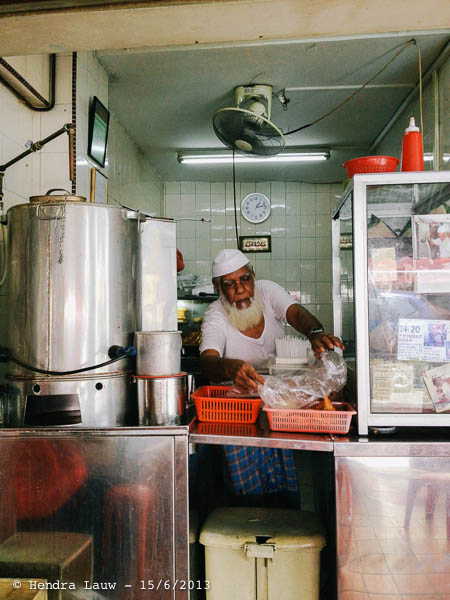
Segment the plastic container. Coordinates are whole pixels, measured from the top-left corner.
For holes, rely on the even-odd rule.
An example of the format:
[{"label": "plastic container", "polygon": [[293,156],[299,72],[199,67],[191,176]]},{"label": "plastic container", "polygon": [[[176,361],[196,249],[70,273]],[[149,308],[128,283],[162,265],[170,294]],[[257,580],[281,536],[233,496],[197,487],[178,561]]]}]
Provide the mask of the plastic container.
[{"label": "plastic container", "polygon": [[259,398],[254,399],[236,398],[227,398],[226,395],[231,386],[202,386],[195,391],[191,396],[195,403],[198,420],[206,422],[231,423],[255,423],[257,419],[259,410],[262,400]]},{"label": "plastic container", "polygon": [[357,413],[350,404],[343,402],[332,402],[337,409],[337,411],[286,409],[273,409],[264,407],[263,409],[267,414],[270,429],[277,431],[287,431],[325,433],[337,433],[344,434],[348,432],[350,427],[352,416]]},{"label": "plastic container", "polygon": [[402,172],[417,171],[423,171],[424,169],[423,145],[422,136],[419,129],[415,124],[415,119],[411,116],[408,128],[405,131],[402,142],[401,169]]},{"label": "plastic container", "polygon": [[326,544],[323,528],[315,513],[286,509],[260,508],[233,508],[216,508],[205,521],[200,536],[200,543],[205,546],[205,579],[210,582],[210,588],[206,593],[207,600],[264,600],[268,599],[289,600],[296,598],[303,600],[319,600],[320,551]]},{"label": "plastic container", "polygon": [[353,159],[346,162],[343,165],[347,172],[349,178],[352,178],[354,174],[363,173],[391,172],[395,171],[400,161],[396,157],[388,156],[368,156]]},{"label": "plastic container", "polygon": [[197,512],[193,510],[189,510],[189,570],[191,582],[189,592],[189,600],[202,600],[202,592],[200,588],[201,581],[203,577],[201,565],[202,559],[200,551],[201,547],[198,542],[199,524],[199,516]]}]

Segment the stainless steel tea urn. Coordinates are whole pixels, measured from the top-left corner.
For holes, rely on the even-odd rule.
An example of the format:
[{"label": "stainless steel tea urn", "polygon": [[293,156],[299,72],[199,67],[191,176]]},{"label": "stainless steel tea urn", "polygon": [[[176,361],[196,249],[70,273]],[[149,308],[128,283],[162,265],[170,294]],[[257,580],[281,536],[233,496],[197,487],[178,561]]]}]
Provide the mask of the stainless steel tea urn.
[{"label": "stainless steel tea urn", "polygon": [[14,358],[42,371],[38,374],[11,361],[7,380],[8,390],[5,419],[7,426],[16,427],[27,425],[73,425],[99,427],[135,424],[132,415],[136,402],[126,372],[128,360],[124,360],[73,376],[68,374],[74,370],[101,364],[108,360],[108,348],[112,345],[126,346],[132,344],[136,315],[135,284],[135,266],[139,236],[137,214],[124,209],[86,202],[84,198],[70,195],[49,195],[30,198],[30,204],[15,205],[8,211],[9,329],[8,345]]}]

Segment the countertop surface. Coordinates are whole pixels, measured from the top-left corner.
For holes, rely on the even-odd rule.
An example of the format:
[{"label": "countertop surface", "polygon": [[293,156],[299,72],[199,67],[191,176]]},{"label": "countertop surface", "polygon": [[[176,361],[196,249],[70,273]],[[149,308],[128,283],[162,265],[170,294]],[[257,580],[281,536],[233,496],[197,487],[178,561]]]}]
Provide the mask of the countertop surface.
[{"label": "countertop surface", "polygon": [[190,443],[204,443],[209,444],[253,446],[333,452],[333,437],[329,434],[316,434],[274,431],[270,430],[265,413],[260,413],[258,420],[255,424],[243,424],[200,422],[196,418],[191,422],[189,439]]},{"label": "countertop surface", "polygon": [[256,424],[242,424],[199,422],[196,417],[192,419],[189,426],[144,427],[90,428],[71,427],[25,428],[0,428],[0,439],[15,438],[19,437],[23,439],[60,437],[94,439],[92,438],[151,436],[186,436],[191,444],[208,444],[254,446],[326,452],[333,452],[336,457],[368,457],[372,456],[423,457],[450,457],[450,428],[400,428],[393,434],[372,434],[367,437],[358,436],[354,426],[347,435],[302,433],[293,432],[271,431],[265,413],[261,412]]},{"label": "countertop surface", "polygon": [[189,441],[193,443],[273,447],[297,450],[310,450],[328,452],[333,452],[337,456],[347,456],[362,457],[369,456],[450,456],[450,428],[398,428],[395,433],[387,434],[371,434],[367,437],[358,436],[357,431],[353,427],[347,435],[329,434],[318,434],[270,431],[265,413],[260,413],[258,421],[253,425],[249,425],[210,423],[201,423],[196,418],[191,421]]}]

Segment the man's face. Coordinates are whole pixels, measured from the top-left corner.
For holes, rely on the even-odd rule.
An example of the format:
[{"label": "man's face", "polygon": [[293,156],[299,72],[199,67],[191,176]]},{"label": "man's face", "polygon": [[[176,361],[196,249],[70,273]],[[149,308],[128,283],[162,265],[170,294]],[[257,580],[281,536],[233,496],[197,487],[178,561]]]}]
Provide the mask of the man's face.
[{"label": "man's face", "polygon": [[254,277],[245,265],[240,269],[231,273],[221,277],[220,288],[228,302],[235,305],[239,310],[241,309],[248,308],[251,304],[251,299],[254,295]]}]

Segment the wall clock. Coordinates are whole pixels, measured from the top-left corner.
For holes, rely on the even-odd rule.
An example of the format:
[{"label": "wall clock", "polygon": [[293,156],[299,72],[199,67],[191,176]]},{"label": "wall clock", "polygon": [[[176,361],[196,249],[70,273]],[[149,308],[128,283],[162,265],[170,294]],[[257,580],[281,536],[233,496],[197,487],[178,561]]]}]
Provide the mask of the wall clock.
[{"label": "wall clock", "polygon": [[267,196],[261,193],[255,192],[244,197],[241,204],[241,214],[248,222],[256,224],[265,221],[268,217],[270,215],[271,209],[270,201]]}]

